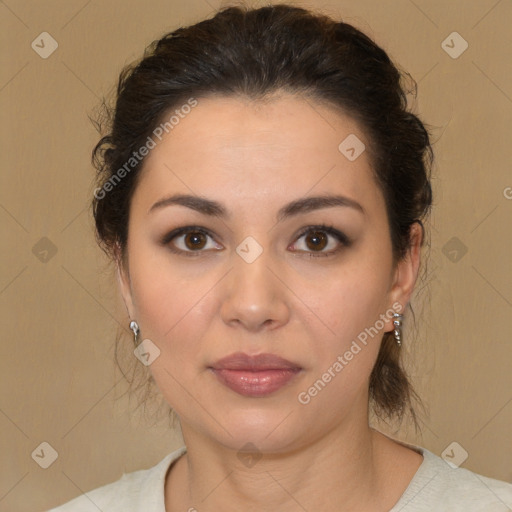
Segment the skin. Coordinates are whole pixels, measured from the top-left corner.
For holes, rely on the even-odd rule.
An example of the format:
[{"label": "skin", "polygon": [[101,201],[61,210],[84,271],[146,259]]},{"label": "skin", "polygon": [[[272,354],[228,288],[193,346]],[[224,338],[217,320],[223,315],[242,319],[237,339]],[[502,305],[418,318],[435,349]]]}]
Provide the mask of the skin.
[{"label": "skin", "polygon": [[[359,125],[349,117],[311,100],[283,93],[265,101],[215,97],[198,100],[198,104],[148,155],[131,204],[126,263],[119,263],[119,283],[130,317],[139,323],[142,339],[149,338],[162,353],[149,367],[160,390],[179,417],[188,452],[173,465],[165,480],[166,511],[275,511],[388,511],[401,496],[423,459],[421,455],[368,427],[368,382],[384,332],[393,330],[392,320],[305,406],[296,399],[299,393],[305,391],[350,347],[352,341],[397,302],[407,305],[417,277],[420,260],[421,232],[417,223],[412,228],[412,244],[406,257],[394,265],[384,198],[372,174],[369,150],[351,162],[337,148],[349,134],[354,134],[369,148],[370,142]],[[303,367],[294,379],[272,395],[258,398],[241,396],[220,383],[208,367],[233,352],[276,354]],[[347,206],[323,207],[276,221],[277,213],[283,206],[300,198],[323,195],[341,195],[359,203],[363,211]],[[151,206],[172,194],[191,194],[219,202],[228,213],[222,218],[201,213],[183,205]],[[328,234],[327,247],[311,246],[311,235],[298,238],[304,227],[325,223],[346,234],[353,242],[347,247]],[[173,229],[192,225],[210,231],[200,252],[182,235],[165,244],[160,241]],[[249,264],[234,250],[249,235],[264,249],[256,260]],[[249,468],[236,455],[249,442],[256,446],[261,458]],[[175,254],[172,247],[190,252]],[[316,255],[338,249],[330,255]]]}]

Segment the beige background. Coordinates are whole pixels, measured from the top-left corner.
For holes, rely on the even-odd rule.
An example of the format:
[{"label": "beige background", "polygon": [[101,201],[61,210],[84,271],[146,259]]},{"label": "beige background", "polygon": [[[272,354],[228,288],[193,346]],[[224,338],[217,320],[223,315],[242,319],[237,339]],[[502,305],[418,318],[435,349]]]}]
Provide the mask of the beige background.
[{"label": "beige background", "polygon": [[[113,344],[118,323],[127,328],[127,320],[105,260],[94,241],[88,205],[91,196],[93,172],[88,159],[97,135],[86,117],[114,85],[121,67],[141,55],[145,46],[166,31],[206,16],[222,4],[214,0],[65,0],[5,0],[0,2],[2,147],[1,228],[3,250],[0,287],[2,343],[0,363],[0,511],[35,511],[54,506],[88,490],[119,478],[122,472],[150,466],[181,444],[179,435],[170,432],[164,420],[154,425],[131,406],[123,393],[127,388],[113,362]],[[424,421],[422,437],[402,432],[399,436],[440,454],[455,440],[469,453],[463,467],[497,478],[512,481],[512,408],[511,335],[512,302],[511,241],[512,187],[510,129],[512,114],[511,32],[512,2],[505,0],[385,0],[334,0],[299,4],[318,7],[363,29],[419,82],[418,111],[432,125],[437,159],[434,171],[435,203],[427,280],[417,289],[418,336],[412,347],[410,328],[405,337],[405,350],[411,352],[411,370],[418,390],[431,411]],[[60,46],[48,59],[42,59],[30,46],[42,31],[49,32]],[[440,45],[455,30],[470,44],[457,60],[449,56]],[[44,441],[58,452],[58,459],[47,469],[40,468],[30,455]]]}]

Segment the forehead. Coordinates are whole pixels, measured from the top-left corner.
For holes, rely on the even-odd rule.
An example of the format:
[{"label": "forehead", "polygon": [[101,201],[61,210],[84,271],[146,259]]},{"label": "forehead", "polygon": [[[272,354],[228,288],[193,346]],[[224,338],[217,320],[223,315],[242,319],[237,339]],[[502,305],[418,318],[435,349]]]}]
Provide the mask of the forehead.
[{"label": "forehead", "polygon": [[[264,101],[254,101],[242,98],[210,97],[197,100],[197,105],[165,134],[145,160],[135,199],[155,200],[165,192],[177,190],[217,198],[230,196],[239,200],[259,200],[271,204],[274,198],[278,203],[293,196],[304,196],[310,191],[317,193],[330,193],[333,189],[363,201],[375,200],[379,192],[373,177],[368,151],[360,148],[369,147],[369,141],[356,121],[327,106],[302,97],[284,94]],[[361,154],[355,159],[347,157],[345,140]]]}]

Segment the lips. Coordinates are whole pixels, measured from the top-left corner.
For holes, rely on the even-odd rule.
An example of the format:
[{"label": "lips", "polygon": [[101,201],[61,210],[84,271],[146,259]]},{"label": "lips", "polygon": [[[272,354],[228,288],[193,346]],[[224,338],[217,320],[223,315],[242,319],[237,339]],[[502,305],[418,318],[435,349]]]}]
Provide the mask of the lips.
[{"label": "lips", "polygon": [[210,368],[221,383],[240,395],[252,397],[263,397],[271,394],[282,388],[298,374],[302,368],[298,365],[273,354],[260,354],[252,356],[239,352],[221,359]]},{"label": "lips", "polygon": [[221,359],[212,365],[213,369],[259,371],[267,370],[300,369],[300,366],[293,363],[276,355],[270,354],[261,354],[250,356],[244,353],[238,352]]}]

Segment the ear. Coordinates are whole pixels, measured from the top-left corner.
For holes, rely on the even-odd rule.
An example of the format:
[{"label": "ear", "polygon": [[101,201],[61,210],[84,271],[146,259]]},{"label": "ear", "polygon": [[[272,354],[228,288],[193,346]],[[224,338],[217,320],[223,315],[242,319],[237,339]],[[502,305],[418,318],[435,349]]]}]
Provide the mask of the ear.
[{"label": "ear", "polygon": [[[419,271],[421,256],[421,250],[424,233],[422,223],[416,222],[410,226],[410,246],[405,256],[396,265],[392,287],[390,294],[391,304],[400,303],[401,309],[395,311],[403,314],[409,302],[416,283]],[[393,329],[392,319],[386,327],[388,331]]]},{"label": "ear", "polygon": [[118,283],[121,295],[125,304],[129,318],[131,319],[135,319],[135,311],[133,299],[132,295],[131,284],[127,263],[121,258],[116,258],[116,270]]}]

